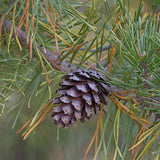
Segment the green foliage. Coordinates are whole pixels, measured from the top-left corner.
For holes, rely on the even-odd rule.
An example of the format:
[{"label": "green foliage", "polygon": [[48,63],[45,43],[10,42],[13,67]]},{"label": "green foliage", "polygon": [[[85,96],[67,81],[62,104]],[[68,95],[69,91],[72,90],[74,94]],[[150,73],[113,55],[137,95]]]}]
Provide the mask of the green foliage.
[{"label": "green foliage", "polygon": [[[86,147],[86,156],[95,140],[95,154],[93,159],[100,159],[101,155],[105,159],[127,160],[128,159],[158,159],[160,155],[159,152],[159,146],[160,124],[159,120],[160,110],[159,108],[160,104],[160,39],[159,19],[160,15],[157,11],[158,5],[158,1],[155,0],[152,4],[153,13],[144,13],[144,4],[142,0],[134,13],[131,13],[131,1],[119,0],[88,1],[83,3],[75,2],[70,3],[64,0],[50,0],[46,1],[40,0],[31,1],[21,0],[14,1],[4,2],[0,7],[0,15],[2,35],[0,32],[0,42],[1,46],[0,51],[0,116],[3,118],[10,115],[14,116],[12,127],[14,128],[26,111],[30,110],[31,114],[27,116],[26,120],[30,119],[29,125],[25,133],[25,139],[35,128],[39,124],[46,118],[53,107],[51,103],[62,77],[66,72],[76,68],[91,68],[99,71],[106,75],[106,81],[113,86],[108,105],[103,108],[108,112],[103,117],[101,112],[97,123],[97,127],[90,146]],[[11,22],[10,33],[2,24],[4,18]],[[27,41],[20,39],[16,33],[17,29],[24,34]],[[106,15],[102,15],[101,10],[97,7],[100,3],[105,7],[104,11]],[[102,50],[105,45],[111,46],[106,50]],[[61,69],[64,64],[68,67]]]},{"label": "green foliage", "polygon": [[[68,47],[72,47],[76,46],[82,43],[89,32],[96,29],[90,22],[93,19],[95,19],[96,14],[95,10],[93,15],[89,13],[93,11],[92,7],[89,7],[88,11],[86,11],[87,14],[93,16],[87,18],[87,16],[80,13],[72,6],[68,2],[64,1],[48,1],[48,5],[42,1],[35,1],[33,6],[29,2],[29,14],[25,9],[25,1],[20,2],[17,0],[10,6],[5,8],[1,8],[1,15],[8,14],[5,16],[10,16],[13,10],[13,18],[14,22],[12,26],[12,30],[10,34],[2,34],[2,47],[0,56],[1,60],[1,85],[2,89],[1,94],[1,98],[2,114],[4,114],[4,110],[8,110],[5,106],[7,102],[11,97],[20,93],[22,96],[26,95],[25,99],[29,107],[32,97],[35,96],[40,95],[40,92],[44,97],[42,105],[50,98],[53,97],[54,92],[52,88],[56,89],[54,81],[59,81],[61,76],[59,74],[64,75],[62,73],[55,71],[44,56],[44,55],[40,53],[37,44],[47,48],[51,50],[52,54],[55,54],[58,50],[62,50]],[[22,28],[23,30],[27,30],[27,39],[28,43],[32,34],[32,42],[37,55],[34,53],[32,61],[29,61],[30,54],[21,44],[17,38],[15,39],[12,38],[12,34],[14,31],[15,25],[20,25],[19,20],[22,17],[22,19],[27,21],[27,17],[28,15],[28,29],[24,28],[26,27],[23,21]],[[54,28],[55,27],[57,28],[56,33],[46,18],[46,16],[41,8],[42,5],[47,13],[48,7],[50,7],[53,19],[56,19]],[[45,78],[47,74],[50,74],[52,78],[52,82],[51,87],[47,85]],[[67,57],[70,53],[71,49],[68,49],[68,52],[61,52],[62,56],[61,61]],[[48,72],[44,74],[44,68],[40,65],[44,63],[45,67]],[[22,16],[24,12],[27,14],[25,18]],[[57,44],[55,37],[56,36],[59,38]],[[43,93],[47,93],[47,91],[49,96],[44,96]],[[35,23],[33,27],[33,17],[35,18]],[[56,11],[54,10],[52,6],[55,6]],[[41,55],[44,61],[44,62],[41,61]],[[47,14],[49,16],[49,10]],[[60,21],[58,19],[58,13],[59,17]],[[20,98],[22,102],[23,98]],[[32,32],[32,27],[33,29],[33,35]],[[68,57],[72,60],[73,58]],[[72,57],[75,55],[73,53]],[[44,85],[39,85],[42,83]],[[36,59],[39,57],[40,59]]]}]

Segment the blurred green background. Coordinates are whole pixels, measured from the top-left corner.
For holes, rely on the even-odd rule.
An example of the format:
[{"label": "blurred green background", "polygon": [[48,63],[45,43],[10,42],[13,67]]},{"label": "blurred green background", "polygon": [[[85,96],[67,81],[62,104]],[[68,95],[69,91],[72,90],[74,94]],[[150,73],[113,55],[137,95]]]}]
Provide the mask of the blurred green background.
[{"label": "blurred green background", "polygon": [[[17,130],[21,128],[21,127],[31,116],[33,109],[28,109],[27,107],[23,107],[27,109],[21,113],[25,114],[21,115],[14,129],[11,128],[15,119],[15,115],[18,113],[16,109],[8,115],[2,119],[0,121],[0,159],[3,160],[78,160],[83,159],[85,153],[89,143],[91,140],[95,130],[97,122],[97,116],[93,116],[91,120],[83,124],[79,123],[75,128],[70,128],[66,130],[63,129],[57,130],[57,126],[54,125],[51,117],[50,116],[39,126],[36,129],[29,137],[27,140],[23,141],[21,135],[22,134],[16,134]],[[144,8],[146,12],[151,11],[151,0],[144,0]],[[138,3],[139,5],[139,0],[131,1],[131,12],[133,13],[135,9],[137,9]],[[93,146],[87,157],[87,160],[92,160],[94,155],[94,149]],[[103,6],[100,5],[102,14],[106,14],[102,11],[104,11]],[[100,153],[100,159],[103,159],[103,154]],[[57,135],[59,135],[59,140],[57,140]],[[106,129],[109,131],[110,126]],[[59,134],[57,134],[58,132],[59,130]],[[15,114],[12,113],[15,112]]]},{"label": "blurred green background", "polygon": [[[83,124],[78,123],[80,124],[74,128],[70,128],[66,130],[62,129],[59,130],[59,141],[57,141],[57,126],[54,125],[51,117],[49,117],[38,127],[36,129],[29,137],[26,141],[22,140],[21,134],[16,134],[16,131],[21,127],[20,123],[16,125],[15,129],[11,129],[12,124],[15,117],[9,116],[8,115],[7,119],[1,120],[0,125],[0,131],[1,129],[0,135],[1,139],[0,146],[0,159],[5,160],[61,160],[72,160],[79,159],[83,158],[84,155],[88,145],[93,135],[95,127],[97,121],[96,117],[92,118],[92,121],[89,121]],[[92,159],[93,153],[90,153],[89,159]],[[21,120],[20,118],[19,121]]]}]

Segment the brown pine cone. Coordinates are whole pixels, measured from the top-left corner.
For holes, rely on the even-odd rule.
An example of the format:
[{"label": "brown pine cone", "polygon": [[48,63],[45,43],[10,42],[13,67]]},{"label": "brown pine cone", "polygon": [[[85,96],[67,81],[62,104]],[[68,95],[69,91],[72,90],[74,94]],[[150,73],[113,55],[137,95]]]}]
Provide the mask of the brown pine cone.
[{"label": "brown pine cone", "polygon": [[108,84],[102,82],[105,82],[105,80],[102,76],[102,75],[95,71],[89,70],[81,70],[79,71],[71,72],[64,76],[61,83],[60,84],[61,87],[56,91],[59,96],[53,100],[53,104],[59,104],[58,106],[54,107],[52,114],[55,124],[58,124],[59,127],[63,126],[64,128],[68,128],[69,125],[74,126],[77,120],[79,120],[82,122],[86,121],[86,120],[91,118],[93,109],[95,114],[98,114],[100,110],[100,103],[107,104],[107,96],[110,92],[110,88]]}]

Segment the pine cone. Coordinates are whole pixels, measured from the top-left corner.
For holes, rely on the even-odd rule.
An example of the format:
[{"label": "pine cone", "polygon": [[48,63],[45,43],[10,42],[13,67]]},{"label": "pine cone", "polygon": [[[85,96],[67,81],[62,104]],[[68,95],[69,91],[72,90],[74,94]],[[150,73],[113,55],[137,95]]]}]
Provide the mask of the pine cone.
[{"label": "pine cone", "polygon": [[100,103],[107,104],[107,96],[110,92],[110,88],[108,84],[102,83],[106,81],[105,80],[98,72],[89,70],[81,70],[83,71],[79,71],[71,72],[64,76],[61,83],[60,84],[61,88],[57,89],[57,93],[58,97],[53,100],[53,104],[59,104],[58,106],[54,107],[52,114],[55,124],[59,124],[59,127],[63,126],[64,128],[68,128],[69,125],[74,126],[77,120],[79,120],[82,122],[86,121],[86,120],[91,118],[93,109],[95,114],[98,114],[100,110]]}]

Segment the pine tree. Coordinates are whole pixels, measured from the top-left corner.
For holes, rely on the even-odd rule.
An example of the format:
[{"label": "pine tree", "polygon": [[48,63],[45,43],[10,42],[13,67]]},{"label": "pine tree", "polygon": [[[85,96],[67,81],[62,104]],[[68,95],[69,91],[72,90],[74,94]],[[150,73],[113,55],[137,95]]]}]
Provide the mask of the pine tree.
[{"label": "pine tree", "polygon": [[[94,159],[98,158],[101,149],[104,154],[106,159],[113,156],[115,160],[122,159],[159,159],[160,155],[159,151],[160,119],[160,31],[160,21],[159,2],[156,0],[152,4],[152,12],[146,13],[143,12],[143,2],[141,0],[133,16],[130,12],[130,1],[115,0],[112,5],[109,0],[103,1],[88,1],[81,4],[77,2],[71,3],[67,1],[51,0],[14,0],[2,2],[0,8],[0,86],[1,90],[0,95],[0,115],[2,118],[11,113],[17,108],[17,112],[13,127],[14,128],[18,120],[24,113],[24,107],[34,108],[34,117],[28,117],[27,121],[19,131],[20,132],[26,127],[28,127],[23,134],[25,140],[39,124],[48,117],[53,117],[55,124],[67,128],[71,126],[75,126],[77,120],[84,122],[90,119],[93,112],[99,117],[94,135],[91,142],[86,149],[85,160],[94,140],[96,145]],[[104,4],[106,13],[104,17],[96,5],[100,4]],[[112,124],[110,135],[106,134],[106,129],[109,124]],[[98,131],[101,132],[99,141],[97,141],[98,135]],[[114,4],[114,9],[110,7]]]}]

